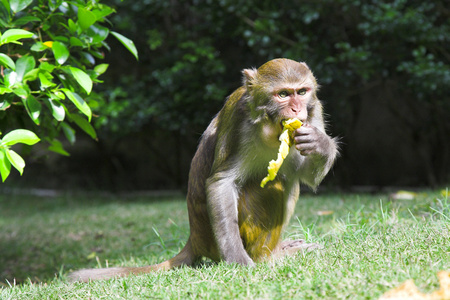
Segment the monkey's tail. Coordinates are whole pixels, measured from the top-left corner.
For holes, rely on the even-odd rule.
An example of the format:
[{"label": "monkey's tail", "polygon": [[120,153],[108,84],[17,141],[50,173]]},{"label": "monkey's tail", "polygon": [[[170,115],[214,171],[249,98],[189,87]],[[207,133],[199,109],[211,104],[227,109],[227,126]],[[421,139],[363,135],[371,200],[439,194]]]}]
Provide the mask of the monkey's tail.
[{"label": "monkey's tail", "polygon": [[162,263],[143,267],[117,267],[111,268],[89,269],[84,269],[73,272],[68,275],[69,281],[74,282],[78,281],[82,282],[86,282],[93,280],[107,279],[117,277],[124,277],[133,274],[143,274],[161,270],[168,270],[185,265],[190,266],[195,262],[196,258],[193,252],[190,238],[183,249],[174,257]]}]

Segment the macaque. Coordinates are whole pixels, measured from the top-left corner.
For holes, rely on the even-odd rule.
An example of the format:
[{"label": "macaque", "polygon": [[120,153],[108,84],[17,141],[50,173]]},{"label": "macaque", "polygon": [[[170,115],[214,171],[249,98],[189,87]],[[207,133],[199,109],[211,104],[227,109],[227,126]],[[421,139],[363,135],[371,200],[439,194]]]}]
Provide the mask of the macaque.
[{"label": "macaque", "polygon": [[[125,276],[192,265],[202,257],[207,257],[213,260],[249,266],[268,259],[315,248],[317,244],[307,244],[302,240],[281,241],[281,233],[291,217],[300,192],[300,183],[316,188],[330,169],[338,153],[336,141],[325,133],[322,106],[317,97],[318,83],[306,64],[287,59],[274,59],[255,69],[243,69],[243,85],[228,97],[224,106],[205,131],[191,165],[188,187],[187,199],[190,227],[190,236],[184,248],[175,257],[159,264],[141,267],[123,267],[79,270],[69,275],[72,280],[83,281]],[[261,189],[260,183],[267,173],[268,162],[276,157],[280,142],[278,138],[282,131],[282,120],[297,117],[304,125],[294,131],[294,142],[276,178]]]}]

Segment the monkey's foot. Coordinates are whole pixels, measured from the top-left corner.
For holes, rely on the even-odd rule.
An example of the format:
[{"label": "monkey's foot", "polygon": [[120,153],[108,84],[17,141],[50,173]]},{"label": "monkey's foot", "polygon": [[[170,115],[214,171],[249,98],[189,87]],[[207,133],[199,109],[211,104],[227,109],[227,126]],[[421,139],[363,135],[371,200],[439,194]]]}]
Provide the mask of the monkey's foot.
[{"label": "monkey's foot", "polygon": [[308,252],[319,249],[323,249],[323,246],[320,245],[315,243],[306,243],[305,240],[300,239],[298,240],[286,240],[281,243],[280,246],[281,251],[283,251],[289,253],[289,254],[294,253],[299,251],[303,251]]}]

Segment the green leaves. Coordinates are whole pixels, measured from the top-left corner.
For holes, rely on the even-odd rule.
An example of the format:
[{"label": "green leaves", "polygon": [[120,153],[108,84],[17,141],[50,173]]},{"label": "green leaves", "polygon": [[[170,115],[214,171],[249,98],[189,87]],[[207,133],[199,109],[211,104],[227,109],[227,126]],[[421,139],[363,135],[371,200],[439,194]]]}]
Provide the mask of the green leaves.
[{"label": "green leaves", "polygon": [[30,5],[33,0],[11,0],[10,3],[10,7],[12,11],[16,13],[23,10],[24,9],[29,5]]},{"label": "green leaves", "polygon": [[6,54],[0,53],[0,64],[9,68],[13,70],[15,70],[15,64],[13,60],[8,56]]},{"label": "green leaves", "polygon": [[84,114],[88,117],[89,122],[90,121],[92,116],[92,112],[90,108],[87,104],[77,93],[73,92],[68,89],[62,88],[64,89],[61,89],[66,95],[71,102]]},{"label": "green leaves", "polygon": [[0,173],[3,183],[9,175],[11,169],[11,165],[19,171],[22,176],[24,170],[25,164],[23,158],[14,151],[10,149],[9,150],[10,146],[20,143],[30,145],[34,145],[41,140],[31,131],[22,129],[17,129],[19,130],[14,130],[5,135],[0,141]]},{"label": "green leaves", "polygon": [[137,50],[134,44],[131,40],[116,32],[112,31],[111,30],[111,34],[117,38],[135,57],[137,61],[138,59],[138,55]]},{"label": "green leaves", "polygon": [[34,57],[30,56],[23,56],[16,61],[16,68],[17,80],[18,82],[22,82],[23,78],[24,78],[25,74],[32,70],[35,66],[35,61]]},{"label": "green leaves", "polygon": [[72,115],[71,118],[81,129],[94,139],[97,139],[97,135],[94,128],[93,128],[91,124],[82,117],[79,115]]},{"label": "green leaves", "polygon": [[19,29],[10,29],[3,33],[0,37],[0,46],[4,44],[11,43],[16,43],[20,44],[21,43],[17,42],[19,39],[30,38],[34,35],[30,32],[25,30]]},{"label": "green leaves", "polygon": [[[90,123],[93,115],[90,104],[98,106],[100,96],[93,92],[93,83],[103,83],[97,78],[107,70],[108,64],[97,64],[97,59],[104,59],[104,48],[110,49],[105,41],[111,32],[109,28],[110,24],[105,18],[115,11],[108,6],[97,1],[63,0],[0,0],[0,64],[1,68],[0,81],[0,111],[3,124],[27,124],[32,134],[32,130],[41,132],[43,140],[50,145],[48,149],[63,155],[68,155],[59,139],[62,133],[71,144],[76,141],[76,132],[68,122],[72,122],[94,139],[98,138],[94,128]],[[8,148],[12,143],[27,141],[23,131],[14,132],[5,136],[0,147],[0,172],[4,181],[8,176],[12,165],[22,173],[25,163],[17,153]],[[137,57],[137,52],[133,42],[117,33],[116,37]],[[23,25],[30,29],[30,31],[22,29]],[[14,141],[13,137],[21,137]],[[8,116],[14,117],[13,122]],[[108,27],[102,25],[108,23]]]},{"label": "green leaves", "polygon": [[97,20],[97,19],[96,15],[92,12],[81,7],[79,7],[78,10],[78,24],[82,30],[85,30],[95,23]]},{"label": "green leaves", "polygon": [[58,121],[63,121],[65,117],[65,111],[64,107],[59,101],[51,99],[48,99],[48,102],[50,106],[52,112],[52,116]]},{"label": "green leaves", "polygon": [[63,43],[56,41],[54,43],[53,41],[52,47],[51,47],[55,57],[56,61],[61,65],[63,65],[66,61],[68,58],[70,54],[67,48]]},{"label": "green leaves", "polygon": [[6,146],[10,146],[19,143],[23,143],[29,145],[33,145],[40,141],[36,134],[31,131],[22,129],[19,129],[12,131],[5,135],[0,141],[0,147],[6,145]]},{"label": "green leaves", "polygon": [[83,88],[86,92],[88,95],[91,92],[93,83],[91,79],[86,73],[79,69],[74,67],[69,67],[69,68],[72,73],[74,77],[77,81]]},{"label": "green leaves", "polygon": [[41,113],[42,106],[40,102],[32,95],[27,95],[27,97],[22,97],[22,101],[25,106],[27,112],[30,117],[36,125],[40,125],[40,122],[39,117]]}]

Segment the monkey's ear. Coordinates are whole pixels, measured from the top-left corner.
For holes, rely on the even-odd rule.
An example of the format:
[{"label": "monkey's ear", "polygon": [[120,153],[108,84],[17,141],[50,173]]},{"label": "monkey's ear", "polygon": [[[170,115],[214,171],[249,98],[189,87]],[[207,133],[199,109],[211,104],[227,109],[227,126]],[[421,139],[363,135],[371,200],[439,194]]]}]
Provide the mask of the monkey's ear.
[{"label": "monkey's ear", "polygon": [[249,87],[253,85],[256,79],[257,71],[257,69],[253,69],[245,69],[242,71],[243,77],[243,84],[245,87]]},{"label": "monkey's ear", "polygon": [[304,66],[309,70],[310,70],[309,66],[304,62],[300,62],[300,64]]}]

